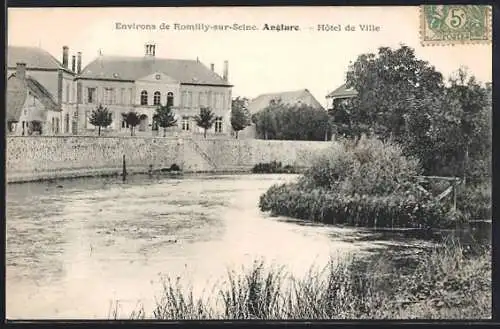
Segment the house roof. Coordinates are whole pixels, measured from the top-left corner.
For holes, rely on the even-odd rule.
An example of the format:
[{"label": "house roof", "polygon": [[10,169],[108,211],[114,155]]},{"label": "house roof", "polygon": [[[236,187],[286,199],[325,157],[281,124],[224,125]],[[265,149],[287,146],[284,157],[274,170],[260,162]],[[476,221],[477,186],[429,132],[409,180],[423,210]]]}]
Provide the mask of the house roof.
[{"label": "house roof", "polygon": [[358,94],[357,91],[352,88],[348,88],[347,89],[346,84],[344,84],[342,85],[333,91],[329,93],[326,97],[329,98],[344,98],[353,97],[357,95]]},{"label": "house roof", "polygon": [[[18,79],[14,73],[7,79],[7,100],[6,115],[7,121],[17,122],[21,116],[29,91],[38,98],[46,110],[56,111],[60,112],[61,109],[54,100],[50,92],[34,78],[28,76],[24,79]],[[34,112],[29,114],[29,118],[40,118],[41,114],[38,109]]]},{"label": "house roof", "polygon": [[26,63],[27,68],[60,69],[58,68],[64,69],[62,65],[56,58],[46,51],[42,49],[34,47],[12,46],[8,46],[7,60],[7,64],[8,68],[15,68],[17,63]]},{"label": "house roof", "polygon": [[267,107],[272,100],[276,101],[281,100],[281,102],[287,105],[294,105],[299,103],[304,104],[311,106],[315,108],[323,109],[323,107],[307,89],[301,89],[301,90],[281,92],[277,93],[271,93],[259,95],[259,96],[249,102],[248,108],[251,114],[257,113]]},{"label": "house roof", "polygon": [[176,80],[184,84],[217,85],[230,86],[230,84],[217,74],[203,64],[196,60],[186,60],[143,57],[107,56],[100,56],[84,68],[79,76],[80,78],[95,79],[126,80],[134,81],[155,73],[163,73]]}]

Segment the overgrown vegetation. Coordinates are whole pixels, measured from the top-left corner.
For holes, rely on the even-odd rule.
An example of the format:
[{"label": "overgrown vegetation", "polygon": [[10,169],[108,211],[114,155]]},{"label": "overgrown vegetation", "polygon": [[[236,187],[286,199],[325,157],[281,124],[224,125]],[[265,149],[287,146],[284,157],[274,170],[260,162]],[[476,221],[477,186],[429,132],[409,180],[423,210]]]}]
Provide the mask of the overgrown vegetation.
[{"label": "overgrown vegetation", "polygon": [[329,140],[331,136],[328,113],[323,109],[315,108],[305,104],[295,105],[288,105],[278,100],[279,101],[271,101],[267,107],[252,116],[252,121],[255,125],[258,138],[266,139],[289,140],[303,140],[320,141]]},{"label": "overgrown vegetation", "polygon": [[254,173],[296,173],[297,169],[290,165],[287,165],[283,166],[281,162],[273,161],[269,163],[259,163],[255,165],[252,169],[253,174]]},{"label": "overgrown vegetation", "polygon": [[299,178],[298,182],[272,186],[260,199],[259,206],[262,211],[269,211],[274,215],[280,215],[332,224],[371,227],[408,227],[417,228],[452,227],[464,220],[463,213],[456,211],[450,213],[450,203],[436,200],[433,196],[420,192],[414,179],[420,172],[419,161],[403,155],[402,148],[397,144],[372,138],[363,137],[357,141],[347,140],[334,145],[325,152],[317,156],[308,170]]},{"label": "overgrown vegetation", "polygon": [[403,146],[404,154],[419,158],[425,175],[464,177],[470,183],[486,182],[490,181],[491,129],[491,84],[481,84],[465,68],[461,68],[446,81],[441,73],[431,64],[416,57],[414,49],[403,45],[396,49],[381,46],[377,53],[361,54],[347,69],[346,87],[357,90],[357,96],[347,101],[339,101],[330,112],[333,119],[333,129],[340,135],[350,138],[358,138],[363,134],[372,135],[385,141],[391,139]]},{"label": "overgrown vegetation", "polygon": [[[166,320],[199,319],[421,319],[491,319],[491,262],[490,249],[484,248],[474,255],[468,254],[467,249],[456,242],[451,242],[420,252],[412,265],[401,268],[391,257],[380,255],[370,258],[347,258],[339,261],[334,259],[322,270],[314,267],[303,277],[293,276],[282,267],[270,266],[258,261],[242,272],[229,271],[227,279],[211,289],[209,295],[195,297],[192,289],[177,280],[165,279],[162,292],[157,300],[151,318]],[[131,314],[134,319],[142,319],[150,316],[142,309]]]}]

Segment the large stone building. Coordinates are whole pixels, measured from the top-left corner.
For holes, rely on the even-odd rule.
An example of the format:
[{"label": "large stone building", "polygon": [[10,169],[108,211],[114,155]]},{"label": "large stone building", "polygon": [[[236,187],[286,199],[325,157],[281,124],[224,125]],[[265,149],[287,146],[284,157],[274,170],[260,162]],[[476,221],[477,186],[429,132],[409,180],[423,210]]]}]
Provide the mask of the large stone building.
[{"label": "large stone building", "polygon": [[8,46],[8,75],[15,73],[18,63],[26,64],[26,75],[37,81],[46,88],[61,109],[59,117],[61,128],[52,132],[60,134],[77,134],[82,135],[95,134],[95,127],[88,122],[92,111],[100,105],[108,108],[113,114],[113,123],[105,129],[108,135],[128,134],[129,130],[122,114],[133,111],[139,115],[141,122],[136,129],[139,135],[156,135],[158,127],[151,120],[158,105],[172,105],[177,118],[177,126],[170,129],[182,133],[190,134],[201,132],[201,128],[197,127],[193,117],[199,113],[201,107],[208,107],[214,112],[216,119],[208,134],[226,136],[231,133],[230,117],[232,85],[228,82],[228,61],[224,62],[223,75],[216,74],[213,63],[210,69],[198,60],[184,60],[157,58],[154,44],[148,43],[145,47],[145,54],[141,57],[111,56],[99,56],[82,69],[82,55],[80,51],[76,56],[72,56],[72,68],[69,68],[69,48],[63,46],[62,63],[47,52],[38,48]]},{"label": "large stone building", "polygon": [[114,133],[128,133],[127,123],[123,119],[122,113],[133,111],[139,114],[141,122],[137,128],[139,134],[154,134],[157,128],[152,119],[157,107],[161,105],[172,105],[177,118],[178,125],[170,130],[187,133],[201,132],[201,128],[197,127],[194,118],[199,112],[201,107],[209,107],[214,113],[216,118],[215,123],[208,133],[210,134],[225,135],[230,133],[231,86],[228,81],[228,63],[224,61],[224,69],[222,77],[215,72],[213,63],[210,69],[197,60],[185,60],[156,58],[155,44],[146,44],[144,57],[108,56],[99,56],[90,63],[76,76],[79,124],[85,131],[95,129],[88,121],[91,111],[101,104],[113,112],[113,122],[109,128]]}]

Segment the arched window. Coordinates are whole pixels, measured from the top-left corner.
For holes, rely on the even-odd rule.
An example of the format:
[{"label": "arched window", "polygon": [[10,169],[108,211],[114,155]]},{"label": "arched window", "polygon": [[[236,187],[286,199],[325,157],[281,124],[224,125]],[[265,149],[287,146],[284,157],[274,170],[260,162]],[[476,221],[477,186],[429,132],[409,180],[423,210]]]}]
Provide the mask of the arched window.
[{"label": "arched window", "polygon": [[168,92],[167,95],[167,106],[173,106],[174,104],[174,94],[172,92]]},{"label": "arched window", "polygon": [[159,91],[155,91],[157,92],[154,92],[153,104],[156,105],[160,105],[161,101],[161,93]]},{"label": "arched window", "polygon": [[143,90],[141,93],[141,105],[148,105],[148,95],[147,91]]}]

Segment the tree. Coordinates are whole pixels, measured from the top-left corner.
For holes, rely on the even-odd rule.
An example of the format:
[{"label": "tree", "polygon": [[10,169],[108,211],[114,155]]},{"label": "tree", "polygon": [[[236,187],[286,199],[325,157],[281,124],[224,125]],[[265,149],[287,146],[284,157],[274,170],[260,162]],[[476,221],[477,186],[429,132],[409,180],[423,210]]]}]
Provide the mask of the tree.
[{"label": "tree", "polygon": [[247,107],[248,99],[238,97],[232,100],[231,117],[231,123],[232,127],[236,134],[236,140],[238,137],[238,133],[245,128],[250,125],[251,119],[249,111]]},{"label": "tree", "polygon": [[207,132],[207,130],[211,128],[213,125],[215,121],[215,117],[213,112],[207,107],[203,107],[199,109],[201,110],[200,111],[199,115],[195,116],[196,125],[204,129],[204,138],[206,138]]},{"label": "tree", "polygon": [[288,105],[278,100],[276,101],[271,101],[268,106],[254,115],[252,119],[256,127],[258,137],[266,139],[293,140],[314,140],[319,141],[327,139],[331,136],[330,126],[328,113],[322,109],[315,108],[305,104]]},{"label": "tree", "polygon": [[177,124],[177,120],[176,120],[171,106],[166,105],[164,106],[160,106],[157,108],[155,113],[153,117],[154,122],[159,126],[163,128],[163,133],[164,131],[163,137],[166,137],[166,129],[169,127],[176,126]]},{"label": "tree", "polygon": [[134,136],[134,128],[138,125],[140,124],[141,120],[137,112],[131,111],[130,111],[126,113],[122,113],[122,116],[124,120],[130,128],[131,130],[131,136]]},{"label": "tree", "polygon": [[112,122],[112,114],[107,108],[102,106],[103,105],[99,105],[97,108],[92,111],[89,121],[91,124],[98,127],[98,136],[100,136],[101,132],[101,127],[108,127]]},{"label": "tree", "polygon": [[397,50],[386,47],[380,47],[377,54],[370,53],[360,55],[355,62],[350,65],[347,73],[346,86],[354,88],[358,94],[352,101],[348,111],[359,133],[374,134],[384,140],[392,138],[398,141],[406,135],[407,122],[408,118],[405,119],[412,99],[432,98],[443,93],[444,86],[442,74],[427,62],[416,58],[413,49],[402,44]]},{"label": "tree", "polygon": [[441,166],[440,170],[445,170],[448,175],[461,176],[466,180],[471,177],[475,180],[489,176],[489,158],[491,154],[491,88],[482,86],[464,68],[460,68],[449,80],[449,85],[445,91],[444,100],[439,111],[435,113],[432,134],[434,145],[433,152],[437,155],[436,160]]}]

